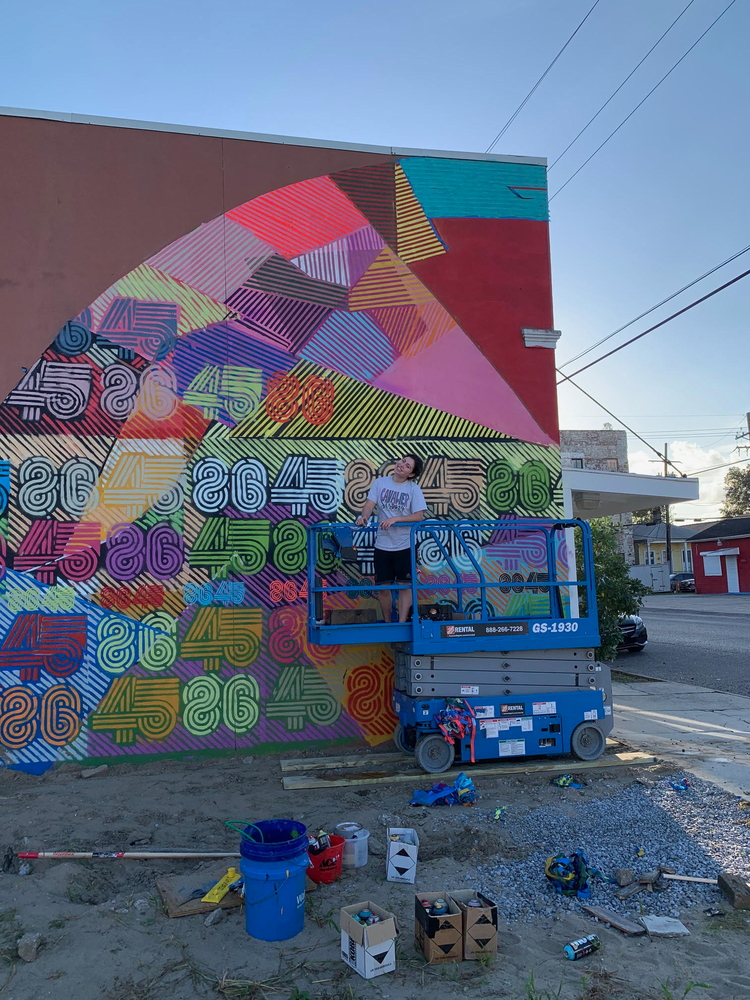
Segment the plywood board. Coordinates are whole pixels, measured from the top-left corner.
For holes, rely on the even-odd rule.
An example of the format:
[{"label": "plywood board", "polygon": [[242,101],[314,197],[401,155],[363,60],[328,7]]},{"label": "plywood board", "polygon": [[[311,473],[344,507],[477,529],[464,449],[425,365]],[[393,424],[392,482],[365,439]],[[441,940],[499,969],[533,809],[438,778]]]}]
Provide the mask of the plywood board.
[{"label": "plywood board", "polygon": [[464,771],[475,780],[485,775],[496,775],[526,773],[563,773],[623,766],[642,766],[655,764],[658,760],[652,755],[636,752],[628,752],[608,755],[591,762],[573,760],[536,763],[509,763],[485,765],[480,764],[461,768],[454,768],[441,774],[431,775],[416,769],[406,773],[368,772],[346,777],[335,774],[315,776],[293,775],[282,778],[283,789],[288,790],[317,789],[336,787],[403,782],[429,783],[430,779],[448,781]]},{"label": "plywood board", "polygon": [[646,929],[640,924],[623,915],[604,907],[583,905],[582,909],[602,922],[606,923],[628,935],[643,935]]},{"label": "plywood board", "polygon": [[[169,918],[208,913],[218,908],[230,908],[242,905],[243,898],[235,892],[230,892],[218,903],[206,903],[201,899],[226,873],[232,862],[231,861],[205,867],[201,870],[174,876],[156,878],[156,886],[162,900],[166,906]],[[197,898],[191,898],[195,893]]]}]

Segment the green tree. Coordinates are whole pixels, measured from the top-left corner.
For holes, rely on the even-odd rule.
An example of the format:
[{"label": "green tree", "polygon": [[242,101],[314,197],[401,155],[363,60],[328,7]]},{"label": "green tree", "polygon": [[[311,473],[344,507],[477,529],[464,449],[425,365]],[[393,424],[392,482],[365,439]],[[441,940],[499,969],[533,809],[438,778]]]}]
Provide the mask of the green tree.
[{"label": "green tree", "polygon": [[[590,520],[593,539],[596,591],[599,629],[601,644],[598,653],[600,659],[610,661],[614,659],[621,636],[619,625],[620,617],[637,613],[650,589],[638,580],[630,576],[628,564],[618,549],[618,528],[607,518]],[[584,579],[582,553],[577,551],[579,579]],[[582,610],[585,614],[585,601],[582,601]]]},{"label": "green tree", "polygon": [[750,466],[743,469],[733,468],[729,469],[724,479],[725,493],[724,503],[721,509],[722,516],[728,518],[746,516],[750,515]]}]

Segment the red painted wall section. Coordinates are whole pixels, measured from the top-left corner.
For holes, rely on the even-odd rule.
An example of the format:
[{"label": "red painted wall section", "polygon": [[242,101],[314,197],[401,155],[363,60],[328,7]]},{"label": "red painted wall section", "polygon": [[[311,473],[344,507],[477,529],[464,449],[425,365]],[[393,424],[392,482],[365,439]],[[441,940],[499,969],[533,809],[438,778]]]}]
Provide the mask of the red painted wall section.
[{"label": "red painted wall section", "polygon": [[552,294],[548,223],[515,219],[431,219],[450,253],[413,263],[411,267],[428,288],[439,293],[441,301],[498,371],[509,383],[537,421],[553,440],[559,441],[559,431],[555,377],[555,351],[547,348],[526,348],[521,332],[522,328],[551,329],[553,325]]},{"label": "red painted wall section", "polygon": [[723,549],[730,549],[739,548],[739,554],[737,558],[737,565],[740,591],[744,593],[750,593],[750,537],[736,539],[722,539],[722,546],[718,547],[715,540],[709,540],[702,542],[691,543],[696,593],[713,594],[727,593],[727,577],[724,557],[721,559],[722,569],[722,576],[706,576],[704,572],[704,561],[700,553],[707,552],[719,552]]}]

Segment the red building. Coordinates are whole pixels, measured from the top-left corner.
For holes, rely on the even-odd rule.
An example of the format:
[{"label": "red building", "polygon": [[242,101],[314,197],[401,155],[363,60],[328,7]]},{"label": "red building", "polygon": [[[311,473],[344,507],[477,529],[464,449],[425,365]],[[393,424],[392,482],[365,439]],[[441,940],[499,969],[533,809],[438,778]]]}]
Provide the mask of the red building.
[{"label": "red building", "polygon": [[696,593],[750,593],[750,517],[723,519],[691,537]]}]

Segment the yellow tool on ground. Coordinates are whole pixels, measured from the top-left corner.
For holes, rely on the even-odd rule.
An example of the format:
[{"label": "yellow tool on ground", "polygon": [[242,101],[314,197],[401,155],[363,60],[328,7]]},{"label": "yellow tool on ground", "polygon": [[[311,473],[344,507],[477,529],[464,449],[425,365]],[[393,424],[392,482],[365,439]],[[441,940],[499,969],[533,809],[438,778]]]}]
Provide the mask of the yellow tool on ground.
[{"label": "yellow tool on ground", "polygon": [[233,867],[230,867],[227,872],[202,898],[202,902],[219,903],[228,892],[230,886],[240,878],[240,872]]}]

